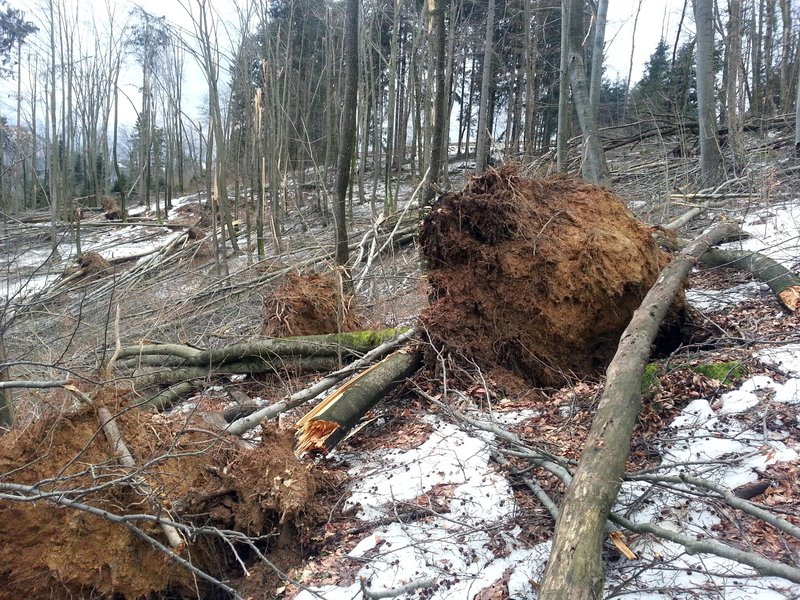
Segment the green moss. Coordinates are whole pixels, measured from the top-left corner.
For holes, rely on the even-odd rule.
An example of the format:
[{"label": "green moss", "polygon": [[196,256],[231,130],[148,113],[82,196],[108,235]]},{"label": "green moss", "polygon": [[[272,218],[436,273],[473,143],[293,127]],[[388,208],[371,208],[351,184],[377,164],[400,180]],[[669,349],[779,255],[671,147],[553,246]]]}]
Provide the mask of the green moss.
[{"label": "green moss", "polygon": [[732,383],[747,376],[747,370],[744,364],[740,361],[729,361],[726,362],[692,366],[692,370],[709,378],[725,383]]},{"label": "green moss", "polygon": [[354,352],[364,353],[378,346],[383,343],[408,331],[409,327],[400,327],[375,330],[368,330],[321,335],[307,336],[297,336],[286,338],[290,340],[301,340],[310,343],[318,343],[322,346],[331,344],[340,346]]},{"label": "green moss", "polygon": [[660,369],[656,363],[650,363],[645,366],[641,380],[641,393],[643,398],[653,399],[661,389],[659,377],[658,377]]}]

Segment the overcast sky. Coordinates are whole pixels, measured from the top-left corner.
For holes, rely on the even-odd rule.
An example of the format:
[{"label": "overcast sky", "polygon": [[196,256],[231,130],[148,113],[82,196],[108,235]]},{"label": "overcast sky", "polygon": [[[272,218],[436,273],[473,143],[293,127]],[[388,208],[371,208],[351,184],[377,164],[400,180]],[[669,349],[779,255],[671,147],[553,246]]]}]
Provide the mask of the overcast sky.
[{"label": "overcast sky", "polygon": [[[632,45],[634,43],[633,80],[638,80],[641,76],[644,65],[661,37],[665,36],[671,46],[684,2],[678,0],[610,0],[606,36],[606,76],[611,79],[627,77]],[[106,1],[113,5],[120,19],[127,15],[136,4],[155,16],[165,16],[167,20],[186,28],[191,28],[191,21],[184,6],[193,6],[196,0],[139,0],[135,2],[108,0],[71,0],[77,3],[80,17],[89,19],[92,14],[106,14]],[[190,114],[199,114],[206,97],[206,84],[201,73],[193,64],[193,59],[187,55],[185,91],[186,109]],[[124,93],[130,97],[131,105],[122,108],[121,118],[130,122],[135,118],[134,104],[139,105],[138,87],[139,77],[137,66],[130,64],[121,83]],[[217,23],[234,25],[238,21],[236,5],[245,6],[249,0],[208,0],[221,16]],[[3,91],[0,95],[0,111],[12,120],[15,113],[16,83],[4,82]],[[10,0],[10,6],[26,10],[29,18],[46,17],[47,0]],[[641,8],[634,38],[634,24],[636,9],[641,4]],[[684,31],[694,29],[688,14],[684,24]]]}]

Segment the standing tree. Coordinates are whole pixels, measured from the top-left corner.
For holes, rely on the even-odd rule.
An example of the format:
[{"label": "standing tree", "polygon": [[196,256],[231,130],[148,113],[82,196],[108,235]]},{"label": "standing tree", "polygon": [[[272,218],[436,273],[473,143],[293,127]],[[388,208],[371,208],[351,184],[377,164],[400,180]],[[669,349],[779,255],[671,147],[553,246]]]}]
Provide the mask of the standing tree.
[{"label": "standing tree", "polygon": [[603,58],[608,5],[608,0],[598,0],[597,5],[595,23],[595,28],[592,53],[590,88],[589,93],[592,110],[595,120],[598,118],[601,87]]},{"label": "standing tree", "polygon": [[358,0],[347,0],[345,6],[344,51],[345,63],[345,86],[342,112],[340,120],[340,130],[336,172],[336,199],[334,210],[336,233],[336,250],[335,254],[337,265],[345,266],[349,257],[346,215],[347,199],[351,167],[355,145],[358,77],[358,28],[360,4]]},{"label": "standing tree", "polygon": [[430,148],[429,171],[423,202],[428,203],[432,200],[435,194],[435,187],[438,183],[443,157],[443,147],[447,130],[447,110],[445,92],[446,81],[445,74],[445,0],[428,0],[428,10],[431,21],[429,33],[433,36],[432,46],[434,71],[432,77],[435,87],[432,124],[433,132]]},{"label": "standing tree", "polygon": [[495,9],[495,0],[488,0],[486,24],[486,32],[484,45],[479,114],[478,123],[476,158],[476,172],[481,174],[486,168],[490,149],[491,139],[489,109],[493,73],[492,64]]},{"label": "standing tree", "polygon": [[[142,70],[142,85],[141,90],[142,102],[137,125],[138,131],[138,160],[139,202],[144,201],[148,209],[150,208],[151,168],[155,122],[154,82],[159,75],[162,54],[169,44],[169,37],[163,17],[157,18],[140,8],[136,8],[135,13],[140,22],[132,27],[128,44]],[[123,204],[122,208],[123,214],[125,209]]]},{"label": "standing tree", "polygon": [[582,132],[583,144],[583,157],[581,167],[582,176],[587,180],[598,185],[610,186],[611,182],[602,144],[590,100],[583,54],[582,41],[584,37],[583,24],[583,10],[586,0],[566,0],[564,5],[568,5],[566,15],[569,20],[568,35],[566,46],[567,52],[567,65],[572,96]]},{"label": "standing tree", "polygon": [[[24,20],[24,12],[7,7],[4,0],[0,5],[4,10],[0,10],[0,77],[10,76],[11,72],[10,68],[13,58],[12,52],[16,49],[19,56],[19,50],[26,37],[38,29],[31,23]],[[14,410],[11,389],[5,388],[0,388],[0,431],[11,427],[14,422]],[[5,312],[0,314],[0,364],[6,364],[7,357],[3,341],[5,330],[8,325]],[[0,382],[9,380],[8,368],[0,366]],[[0,147],[0,154],[4,149]]]},{"label": "standing tree", "polygon": [[722,156],[717,137],[716,103],[714,89],[715,72],[713,63],[714,43],[714,0],[693,0],[697,37],[697,83],[700,159],[702,186],[713,185],[719,182],[722,176]]}]

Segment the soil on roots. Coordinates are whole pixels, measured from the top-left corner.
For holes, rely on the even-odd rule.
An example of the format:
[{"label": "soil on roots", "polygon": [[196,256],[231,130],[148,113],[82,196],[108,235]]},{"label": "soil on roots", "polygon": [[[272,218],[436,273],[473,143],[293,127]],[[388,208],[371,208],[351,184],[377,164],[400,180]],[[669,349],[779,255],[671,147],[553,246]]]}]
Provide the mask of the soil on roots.
[{"label": "soil on roots", "polygon": [[536,385],[560,385],[571,377],[594,377],[609,364],[625,326],[656,278],[666,258],[651,238],[649,228],[635,219],[620,200],[609,191],[575,179],[561,176],[535,180],[520,178],[512,165],[474,177],[462,192],[442,195],[423,222],[421,242],[432,290],[431,305],[421,315],[435,347],[470,358],[483,368],[502,367]]},{"label": "soil on roots", "polygon": [[341,277],[339,271],[330,271],[322,274],[289,274],[285,283],[264,301],[265,318],[262,334],[271,337],[280,337],[324,334],[355,331],[361,327],[361,319],[356,315],[353,295],[342,291]]},{"label": "soil on roots", "polygon": [[[292,432],[265,431],[256,448],[243,448],[236,438],[214,434],[199,416],[152,414],[129,408],[131,398],[117,390],[105,390],[95,395],[94,405],[47,416],[26,429],[12,432],[0,439],[0,471],[3,482],[33,487],[56,501],[0,500],[1,597],[47,598],[84,597],[127,599],[169,596],[175,598],[214,597],[215,590],[125,526],[66,503],[76,502],[120,516],[162,513],[172,520],[224,530],[235,530],[251,537],[256,548],[267,556],[287,556],[287,546],[299,553],[299,540],[313,527],[315,480],[294,456]],[[229,581],[242,575],[242,569],[229,544],[211,533],[190,538],[180,556],[216,578]],[[110,410],[137,464],[142,466],[131,479],[131,471],[120,466],[104,434],[96,410],[101,405]],[[158,526],[147,520],[130,520],[142,532],[166,546],[167,542]],[[254,547],[230,541],[245,564],[258,562]],[[144,488],[135,482],[144,482],[158,499],[145,497]]]}]

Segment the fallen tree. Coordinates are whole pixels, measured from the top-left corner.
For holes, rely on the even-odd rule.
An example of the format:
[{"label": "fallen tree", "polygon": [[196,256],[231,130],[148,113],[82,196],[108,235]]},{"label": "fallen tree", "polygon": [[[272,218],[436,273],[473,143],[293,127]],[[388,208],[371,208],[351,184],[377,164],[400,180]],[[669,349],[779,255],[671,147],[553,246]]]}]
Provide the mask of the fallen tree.
[{"label": "fallen tree", "polygon": [[330,450],[344,438],[356,425],[364,414],[382,399],[396,386],[419,369],[422,364],[422,352],[414,350],[407,352],[401,350],[393,353],[354,378],[306,414],[295,426],[298,431],[298,443],[296,451],[299,455],[311,450]]},{"label": "fallen tree", "polygon": [[711,267],[726,267],[746,271],[767,285],[787,310],[794,313],[800,311],[800,277],[773,259],[760,253],[756,252],[736,250],[711,249],[700,257],[700,261],[705,265]]},{"label": "fallen tree", "polygon": [[722,223],[701,236],[684,249],[661,273],[657,281],[633,316],[621,339],[616,353],[608,368],[605,387],[577,469],[564,499],[556,526],[552,549],[539,596],[542,600],[570,598],[577,600],[593,600],[602,596],[603,578],[601,551],[606,521],[619,491],[630,449],[631,434],[641,407],[641,377],[658,330],[674,298],[682,288],[684,280],[700,255],[737,229],[732,223]]},{"label": "fallen tree", "polygon": [[551,553],[543,579],[540,596],[543,600],[554,599],[593,600],[602,596],[603,578],[601,551],[606,522],[618,493],[630,449],[630,441],[634,425],[641,408],[641,377],[659,328],[673,300],[682,288],[684,280],[700,255],[736,230],[734,224],[722,223],[701,236],[691,244],[661,272],[656,283],[645,297],[622,336],[616,353],[608,368],[605,387],[576,471],[565,497],[556,526]]},{"label": "fallen tree", "polygon": [[[768,285],[781,303],[787,310],[793,313],[800,311],[800,277],[773,259],[759,252],[738,250],[727,250],[716,248],[711,248],[700,256],[700,262],[706,266],[731,268],[747,272],[760,281]],[[662,228],[673,233],[693,219],[708,210],[708,206],[701,206],[690,209],[669,223]],[[667,239],[663,235],[656,233],[655,237],[661,244],[672,249],[683,248],[689,243],[685,240],[674,238]]]},{"label": "fallen tree", "polygon": [[236,344],[217,349],[200,349],[181,344],[149,343],[144,341],[139,344],[121,348],[115,354],[114,361],[118,368],[130,371],[144,367],[156,367],[149,372],[128,376],[139,393],[144,393],[156,386],[173,386],[147,400],[146,404],[162,409],[171,403],[190,394],[203,381],[213,376],[237,374],[253,374],[284,371],[288,368],[303,371],[329,371],[341,366],[342,362],[367,353],[387,341],[397,338],[402,330],[390,329],[285,338],[275,338]]}]

